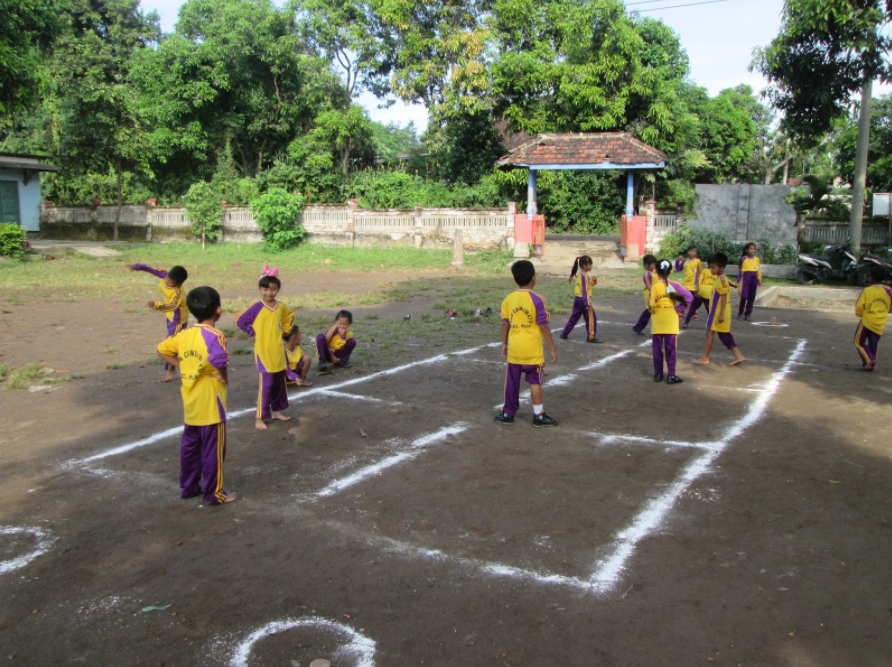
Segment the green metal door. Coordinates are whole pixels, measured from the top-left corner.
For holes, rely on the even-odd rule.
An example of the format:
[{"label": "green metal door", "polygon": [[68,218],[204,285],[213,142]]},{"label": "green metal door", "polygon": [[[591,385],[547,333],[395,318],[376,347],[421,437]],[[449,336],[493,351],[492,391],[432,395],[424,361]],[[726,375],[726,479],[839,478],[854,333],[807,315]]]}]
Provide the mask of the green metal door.
[{"label": "green metal door", "polygon": [[0,223],[12,223],[21,224],[19,212],[18,183],[14,181],[4,181],[0,180]]}]

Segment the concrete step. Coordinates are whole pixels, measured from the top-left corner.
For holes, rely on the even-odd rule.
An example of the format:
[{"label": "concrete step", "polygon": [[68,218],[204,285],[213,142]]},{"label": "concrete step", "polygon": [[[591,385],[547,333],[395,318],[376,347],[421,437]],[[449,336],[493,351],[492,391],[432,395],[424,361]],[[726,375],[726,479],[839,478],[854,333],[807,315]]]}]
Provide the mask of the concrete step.
[{"label": "concrete step", "polygon": [[619,245],[617,241],[588,239],[551,240],[547,239],[545,245],[545,255],[541,258],[536,258],[535,263],[538,272],[549,275],[568,275],[577,256],[587,255],[593,259],[593,269],[611,269],[638,268],[634,263],[630,266],[623,262],[619,255]]}]

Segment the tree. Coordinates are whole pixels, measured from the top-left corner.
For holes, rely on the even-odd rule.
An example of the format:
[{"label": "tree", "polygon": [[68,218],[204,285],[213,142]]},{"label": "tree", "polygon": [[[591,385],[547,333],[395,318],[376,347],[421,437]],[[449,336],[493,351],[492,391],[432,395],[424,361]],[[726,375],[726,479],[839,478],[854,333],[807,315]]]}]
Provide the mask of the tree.
[{"label": "tree", "polygon": [[[878,99],[874,99],[871,108],[870,141],[868,151],[868,167],[866,177],[866,187],[875,192],[892,192],[892,96],[886,95]],[[851,114],[835,137],[833,143],[833,162],[840,176],[850,182],[854,177],[858,130],[856,114]]]}]

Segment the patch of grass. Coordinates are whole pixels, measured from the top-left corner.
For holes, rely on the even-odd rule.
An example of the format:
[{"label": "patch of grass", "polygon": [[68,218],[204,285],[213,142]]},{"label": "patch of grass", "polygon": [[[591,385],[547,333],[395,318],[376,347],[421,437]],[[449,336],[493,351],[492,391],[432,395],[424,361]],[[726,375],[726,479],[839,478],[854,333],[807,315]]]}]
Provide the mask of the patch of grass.
[{"label": "patch of grass", "polygon": [[0,364],[0,378],[4,378],[10,374],[14,370],[13,366],[6,364]]},{"label": "patch of grass", "polygon": [[102,351],[105,354],[117,354],[121,351],[115,348],[107,348]]},{"label": "patch of grass", "polygon": [[111,362],[105,366],[106,370],[111,370],[122,369],[126,368],[130,365],[129,362]]},{"label": "patch of grass", "polygon": [[244,347],[238,347],[236,348],[230,348],[229,350],[231,354],[236,355],[247,355],[252,354],[252,349]]},{"label": "patch of grass", "polygon": [[46,375],[44,372],[44,364],[37,362],[32,362],[21,368],[10,370],[6,376],[7,389],[18,390],[26,390],[38,380],[42,381],[46,379]]},{"label": "patch of grass", "polygon": [[130,387],[135,386],[140,384],[140,382],[138,381],[129,381],[124,383],[120,386],[125,387]]},{"label": "patch of grass", "polygon": [[160,357],[154,356],[144,362],[147,365],[161,365],[165,363]]}]

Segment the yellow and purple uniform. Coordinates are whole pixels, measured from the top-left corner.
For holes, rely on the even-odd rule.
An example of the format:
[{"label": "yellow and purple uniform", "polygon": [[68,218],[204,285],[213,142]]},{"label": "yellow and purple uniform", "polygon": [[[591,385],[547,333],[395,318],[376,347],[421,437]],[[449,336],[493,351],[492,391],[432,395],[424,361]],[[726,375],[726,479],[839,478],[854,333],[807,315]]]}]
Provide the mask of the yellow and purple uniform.
[{"label": "yellow and purple uniform", "polygon": [[710,315],[708,321],[708,328],[715,332],[726,333],[730,332],[731,322],[731,309],[730,288],[727,276],[723,274],[715,277],[711,302]]},{"label": "yellow and purple uniform", "polygon": [[652,287],[649,307],[651,311],[651,333],[655,335],[675,335],[679,333],[679,319],[676,309],[676,305],[669,296],[669,284],[657,280]]},{"label": "yellow and purple uniform", "polygon": [[529,384],[541,384],[544,380],[544,359],[542,327],[547,327],[551,320],[544,298],[529,289],[518,289],[507,296],[502,303],[501,312],[503,321],[509,325],[507,352],[507,366],[503,412],[509,415],[515,415],[519,406],[520,378],[522,374]]},{"label": "yellow and purple uniform", "polygon": [[168,336],[174,335],[187,325],[188,317],[188,311],[182,286],[166,287],[166,280],[168,272],[164,270],[150,267],[144,264],[138,263],[133,265],[134,270],[146,272],[159,278],[159,288],[165,300],[152,303],[154,309],[165,313],[168,320]]},{"label": "yellow and purple uniform", "polygon": [[762,283],[761,260],[757,257],[750,258],[744,254],[739,263],[738,270],[738,288],[740,292],[739,315],[744,315],[748,318],[752,313],[758,288]]},{"label": "yellow and purple uniform", "polygon": [[[219,373],[228,367],[229,358],[224,334],[210,325],[198,325],[166,339],[156,347],[161,354],[179,358],[182,381],[181,391],[184,408],[184,430],[181,442],[181,460],[180,481],[182,498],[188,498],[202,494],[206,503],[213,505],[225,502],[226,494],[223,488],[223,462],[225,457],[226,413],[227,386]],[[204,477],[204,485],[199,484]]]},{"label": "yellow and purple uniform", "polygon": [[642,293],[645,305],[645,309],[642,313],[633,329],[633,331],[639,334],[643,334],[644,327],[649,323],[651,315],[650,306],[651,288],[657,276],[656,271],[645,271],[643,278],[643,288]]},{"label": "yellow and purple uniform", "polygon": [[678,305],[670,298],[670,293],[676,293],[684,299],[685,306],[690,305],[693,295],[681,284],[673,281],[668,283],[658,279],[653,283],[649,305],[652,315],[651,323],[652,343],[652,349],[655,375],[663,375],[664,354],[669,377],[675,376],[677,357],[677,336],[679,332],[679,320]]},{"label": "yellow and purple uniform", "polygon": [[285,348],[286,360],[286,376],[288,381],[293,382],[297,382],[300,377],[300,373],[302,369],[302,362],[304,354],[299,346],[292,351]]},{"label": "yellow and purple uniform", "polygon": [[254,355],[259,377],[257,419],[270,419],[273,411],[277,412],[288,408],[286,387],[286,357],[283,339],[283,334],[290,332],[295,314],[282,303],[277,301],[274,308],[270,308],[261,301],[254,304],[241,313],[236,319],[237,326],[248,335],[254,338]]},{"label": "yellow and purple uniform", "polygon": [[875,362],[878,345],[880,338],[883,334],[892,303],[892,289],[884,285],[877,284],[869,286],[863,290],[856,303],[855,314],[862,319],[856,331],[855,340],[855,346],[861,358],[863,366],[872,369]]},{"label": "yellow and purple uniform", "polygon": [[597,325],[597,318],[592,303],[592,292],[596,280],[584,272],[580,272],[576,278],[574,302],[570,317],[561,334],[562,338],[567,338],[577,324],[580,318],[585,316],[585,323],[587,339],[592,340],[596,339]]},{"label": "yellow and purple uniform", "polygon": [[341,335],[338,326],[334,325],[324,334],[319,334],[316,339],[317,357],[321,363],[332,363],[336,360],[341,363],[347,363],[351,355],[356,346],[356,341],[353,335],[352,331],[348,330],[345,335]]},{"label": "yellow and purple uniform", "polygon": [[699,279],[699,284],[697,292],[697,296],[703,299],[708,303],[711,301],[713,289],[716,277],[709,269],[701,272]]},{"label": "yellow and purple uniform", "polygon": [[698,258],[691,259],[689,258],[684,260],[676,260],[675,267],[675,271],[683,271],[684,276],[683,280],[683,284],[686,289],[692,293],[697,291],[699,287],[699,280],[703,269],[701,260]]}]

